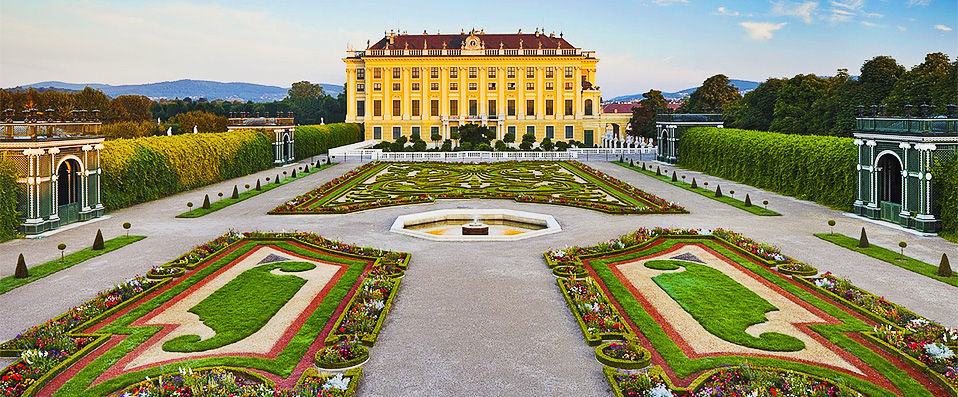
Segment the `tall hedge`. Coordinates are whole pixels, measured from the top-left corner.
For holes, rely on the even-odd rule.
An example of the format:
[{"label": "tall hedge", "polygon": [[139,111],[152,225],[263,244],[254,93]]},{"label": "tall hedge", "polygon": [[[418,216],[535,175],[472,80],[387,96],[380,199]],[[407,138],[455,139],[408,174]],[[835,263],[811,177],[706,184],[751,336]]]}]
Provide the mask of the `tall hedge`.
[{"label": "tall hedge", "polygon": [[802,199],[814,201],[838,209],[851,210],[855,199],[854,195],[856,190],[855,169],[857,152],[852,139],[835,137],[781,134],[767,132],[706,127],[697,127],[684,132],[679,142],[679,163],[682,167]]},{"label": "tall hedge", "polygon": [[297,159],[301,159],[325,153],[331,148],[351,144],[363,140],[363,133],[360,124],[342,123],[318,125],[297,126],[295,136],[295,155]]},{"label": "tall hedge", "polygon": [[946,161],[936,162],[933,168],[933,181],[935,185],[934,189],[937,193],[935,199],[935,204],[939,212],[942,223],[942,231],[949,234],[954,235],[958,234],[958,153],[954,153]]},{"label": "tall hedge", "polygon": [[16,183],[16,179],[18,175],[14,163],[4,158],[0,157],[0,242],[16,237],[18,221],[17,205],[19,192],[19,188]]},{"label": "tall hedge", "polygon": [[104,143],[105,147],[101,155],[103,167],[102,200],[108,211],[143,202],[152,200],[213,183],[257,172],[273,166],[273,155],[272,140],[265,133],[254,131],[236,131],[228,133],[192,134],[111,140]]}]

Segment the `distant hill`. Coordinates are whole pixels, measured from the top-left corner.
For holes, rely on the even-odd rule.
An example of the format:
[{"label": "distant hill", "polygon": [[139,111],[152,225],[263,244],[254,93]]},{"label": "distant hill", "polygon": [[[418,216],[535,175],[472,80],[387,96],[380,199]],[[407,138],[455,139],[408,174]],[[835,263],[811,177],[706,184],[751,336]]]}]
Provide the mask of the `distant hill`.
[{"label": "distant hill", "polygon": [[[47,81],[21,86],[16,88],[56,89],[68,91],[78,91],[87,86],[103,91],[107,96],[114,97],[121,95],[141,95],[154,99],[164,98],[168,99],[189,97],[193,99],[205,98],[209,100],[219,99],[228,100],[240,99],[244,101],[263,102],[269,102],[281,100],[287,96],[288,87],[281,87],[239,82],[222,82],[184,79],[182,80],[133,85],[118,85],[83,83],[79,84],[56,81]],[[326,84],[320,84],[328,95],[337,96],[342,90],[342,85]]]},{"label": "distant hill", "polygon": [[[742,80],[734,80],[734,79],[729,82],[740,90],[739,91],[743,94],[752,90],[753,90],[761,84],[761,82]],[[663,96],[668,99],[676,99],[685,98],[698,89],[698,87],[694,87],[674,92],[663,92]],[[609,100],[610,101],[625,101],[640,100],[643,98],[641,93],[637,94],[634,94],[616,97]]]}]

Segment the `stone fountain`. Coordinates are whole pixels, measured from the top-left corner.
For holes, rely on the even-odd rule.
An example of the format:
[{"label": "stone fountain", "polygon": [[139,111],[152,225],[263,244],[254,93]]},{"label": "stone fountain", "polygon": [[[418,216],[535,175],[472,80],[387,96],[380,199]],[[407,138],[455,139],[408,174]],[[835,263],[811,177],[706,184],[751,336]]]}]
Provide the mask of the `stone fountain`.
[{"label": "stone fountain", "polygon": [[462,235],[489,235],[489,226],[479,221],[479,215],[475,214],[472,222],[466,224],[462,226]]}]

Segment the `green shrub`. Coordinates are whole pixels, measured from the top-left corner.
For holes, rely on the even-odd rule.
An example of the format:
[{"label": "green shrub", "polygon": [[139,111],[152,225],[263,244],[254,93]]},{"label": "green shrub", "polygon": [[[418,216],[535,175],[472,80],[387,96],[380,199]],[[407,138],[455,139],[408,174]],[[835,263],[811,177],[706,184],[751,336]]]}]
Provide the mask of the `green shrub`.
[{"label": "green shrub", "polygon": [[936,161],[932,169],[934,186],[933,191],[937,192],[935,199],[935,209],[942,221],[942,231],[953,235],[958,233],[958,154],[952,154],[948,160],[944,161]]},{"label": "green shrub", "polygon": [[295,158],[302,159],[327,153],[329,148],[346,145],[358,142],[363,139],[363,132],[359,124],[336,123],[338,124],[297,126],[294,138],[295,144]]},{"label": "green shrub", "polygon": [[845,210],[851,210],[856,189],[855,174],[857,152],[851,138],[794,135],[744,130],[700,127],[687,130],[679,142],[682,155],[679,160],[680,166],[719,177]]},{"label": "green shrub", "polygon": [[16,180],[18,174],[14,164],[6,159],[0,158],[0,242],[8,240],[17,236],[18,216],[17,206],[20,193]]}]

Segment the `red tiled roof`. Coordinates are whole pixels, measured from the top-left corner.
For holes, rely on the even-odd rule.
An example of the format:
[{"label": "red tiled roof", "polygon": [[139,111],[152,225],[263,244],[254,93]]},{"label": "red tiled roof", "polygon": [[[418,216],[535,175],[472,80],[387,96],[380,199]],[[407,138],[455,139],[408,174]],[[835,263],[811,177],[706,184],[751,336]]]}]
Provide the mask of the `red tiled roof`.
[{"label": "red tiled roof", "polygon": [[[563,38],[557,36],[551,37],[546,34],[486,34],[477,32],[476,36],[481,39],[486,49],[499,49],[501,44],[503,49],[519,49],[520,45],[525,49],[535,49],[540,47],[546,49],[574,49],[572,45]],[[460,49],[470,33],[463,34],[400,34],[393,36],[393,44],[389,44],[389,36],[385,37],[370,46],[370,49],[424,49],[424,45],[430,49],[442,49],[444,43],[447,49]]]}]

